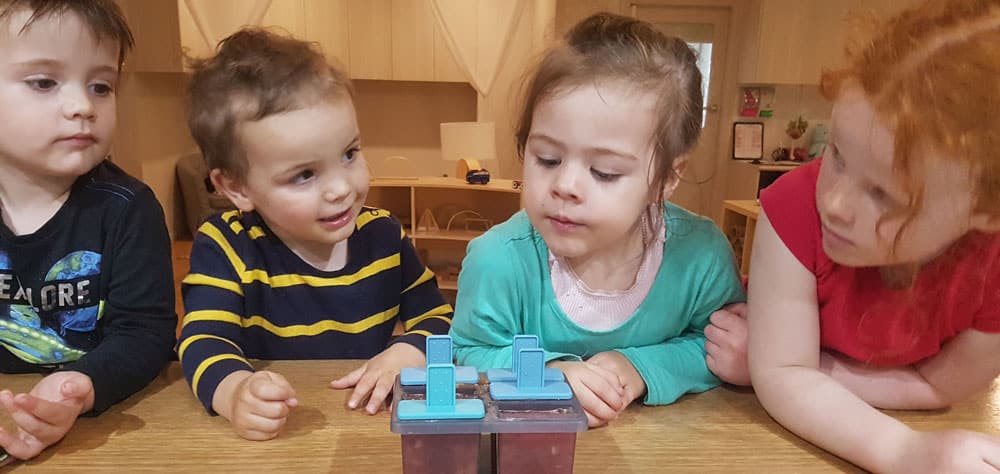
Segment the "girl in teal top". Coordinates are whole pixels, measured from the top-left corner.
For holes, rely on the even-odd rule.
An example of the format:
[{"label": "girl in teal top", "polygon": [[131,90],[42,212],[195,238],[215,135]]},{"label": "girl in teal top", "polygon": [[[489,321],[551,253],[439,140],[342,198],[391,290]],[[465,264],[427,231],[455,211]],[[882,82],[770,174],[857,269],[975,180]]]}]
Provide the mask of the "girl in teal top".
[{"label": "girl in teal top", "polygon": [[601,13],[584,20],[568,33],[563,44],[547,52],[525,89],[525,105],[517,131],[518,151],[524,162],[523,211],[471,242],[464,260],[452,329],[458,363],[481,369],[511,366],[513,335],[536,334],[549,366],[561,368],[595,427],[611,421],[634,400],[644,395],[645,404],[669,404],[685,393],[704,391],[720,383],[707,366],[704,331],[712,314],[727,304],[745,301],[728,242],[712,222],[665,201],[678,185],[686,155],[696,142],[701,126],[701,79],[693,53],[682,40],[662,35],[646,22]]}]

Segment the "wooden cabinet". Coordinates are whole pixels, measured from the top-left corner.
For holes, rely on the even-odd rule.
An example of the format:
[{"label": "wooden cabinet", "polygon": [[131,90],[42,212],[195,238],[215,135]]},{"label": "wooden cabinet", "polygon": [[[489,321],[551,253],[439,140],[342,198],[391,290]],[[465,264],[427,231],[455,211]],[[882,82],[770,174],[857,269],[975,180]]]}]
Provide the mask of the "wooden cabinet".
[{"label": "wooden cabinet", "polygon": [[739,67],[739,82],[744,83],[775,84],[818,84],[822,70],[843,66],[845,45],[853,31],[847,19],[860,15],[872,15],[878,18],[886,18],[920,2],[917,0],[751,0],[750,16]]},{"label": "wooden cabinet", "polygon": [[132,25],[137,39],[137,51],[129,66],[134,72],[183,72],[186,68],[184,54],[197,58],[210,56],[219,41],[247,23],[284,30],[296,37],[317,42],[328,57],[335,58],[355,79],[466,82],[465,74],[452,54],[434,16],[432,0],[212,0],[118,0]]},{"label": "wooden cabinet", "polygon": [[[409,179],[372,179],[366,205],[387,209],[400,220],[425,264],[433,270],[437,276],[439,287],[445,292],[446,298],[454,302],[458,273],[468,242],[480,235],[491,226],[507,220],[520,209],[520,192],[511,180],[494,179],[485,185],[471,185],[461,179],[422,177]],[[435,225],[425,225],[432,221]]]},{"label": "wooden cabinet", "polygon": [[723,210],[722,229],[732,246],[741,277],[745,278],[749,275],[752,249],[756,224],[760,211],[760,206],[756,200],[725,200],[723,204]]}]

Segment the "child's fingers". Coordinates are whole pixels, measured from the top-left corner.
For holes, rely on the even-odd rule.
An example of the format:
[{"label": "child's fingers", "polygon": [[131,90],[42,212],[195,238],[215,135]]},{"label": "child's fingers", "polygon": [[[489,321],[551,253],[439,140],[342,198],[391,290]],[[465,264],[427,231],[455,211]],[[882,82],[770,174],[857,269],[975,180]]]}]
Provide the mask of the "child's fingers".
[{"label": "child's fingers", "polygon": [[588,416],[588,424],[590,427],[603,425],[617,417],[618,411],[609,405],[590,390],[576,390],[577,397]]},{"label": "child's fingers", "polygon": [[344,389],[352,387],[356,385],[364,374],[367,368],[367,364],[366,364],[338,379],[331,381],[330,386],[335,389]]},{"label": "child's fingers", "polygon": [[609,421],[617,417],[618,413],[623,409],[623,396],[619,395],[611,386],[607,381],[600,377],[584,377],[579,381],[583,389],[577,395],[585,409],[589,411],[599,418]]},{"label": "child's fingers", "polygon": [[606,425],[607,422],[595,416],[589,412],[585,410],[585,412],[588,422],[588,428],[594,428]]},{"label": "child's fingers", "polygon": [[29,442],[30,438],[26,440],[15,434],[8,432],[0,427],[0,446],[9,454],[13,457],[18,459],[25,460],[32,458],[41,452],[41,446],[36,442]]},{"label": "child's fingers", "polygon": [[[625,392],[621,377],[614,370],[613,366],[605,366],[602,362],[594,363],[587,362],[587,367],[607,384],[599,387],[602,393],[608,390],[612,390],[619,398],[624,396]],[[592,380],[588,385],[597,392],[598,386],[598,382]]]},{"label": "child's fingers", "polygon": [[722,309],[738,316],[745,319],[748,313],[748,304],[740,302],[742,303],[734,303],[724,306]]},{"label": "child's fingers", "polygon": [[247,411],[251,414],[270,419],[280,419],[285,418],[289,415],[291,408],[288,404],[282,401],[270,401],[259,399],[247,400]]},{"label": "child's fingers", "polygon": [[257,399],[268,401],[283,401],[295,398],[295,391],[283,376],[272,372],[263,371],[256,374],[248,381],[250,393]]},{"label": "child's fingers", "polygon": [[358,408],[366,398],[367,399],[377,384],[378,378],[376,374],[368,372],[360,377],[350,398],[348,404],[349,408],[354,409]]},{"label": "child's fingers", "polygon": [[29,394],[20,394],[14,398],[14,405],[29,413],[34,417],[49,425],[58,425],[63,424],[79,415],[79,407],[73,404],[63,403],[47,400],[33,396]]},{"label": "child's fingers", "polygon": [[92,382],[87,377],[76,377],[76,378],[68,380],[60,386],[60,392],[65,399],[75,399],[85,397],[93,389]]},{"label": "child's fingers", "polygon": [[393,385],[395,381],[395,377],[390,377],[386,375],[379,378],[369,398],[366,410],[369,414],[376,414],[385,404],[385,400],[391,393]]}]

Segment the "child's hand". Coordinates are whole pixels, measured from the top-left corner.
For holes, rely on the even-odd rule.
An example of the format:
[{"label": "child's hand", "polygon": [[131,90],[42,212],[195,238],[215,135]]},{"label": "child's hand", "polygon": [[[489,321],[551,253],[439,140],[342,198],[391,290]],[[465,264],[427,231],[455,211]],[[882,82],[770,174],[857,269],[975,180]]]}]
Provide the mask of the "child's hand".
[{"label": "child's hand", "polygon": [[404,343],[394,344],[369,360],[359,368],[340,378],[331,382],[330,386],[335,389],[343,389],[356,387],[347,404],[352,409],[356,409],[367,399],[366,411],[370,414],[374,415],[384,406],[386,398],[390,395],[397,375],[403,367],[419,367],[424,365],[426,361],[424,353],[414,346]]},{"label": "child's hand", "polygon": [[747,350],[748,342],[747,307],[746,303],[735,303],[726,306],[710,315],[710,323],[704,330],[706,341],[705,345],[707,366],[715,375],[725,382],[736,385],[751,385],[748,365]]},{"label": "child's hand", "polygon": [[[284,425],[291,410],[298,404],[294,390],[288,381],[279,374],[268,371],[253,372],[241,371],[228,375],[216,389],[228,392],[229,403],[222,406],[213,403],[217,412],[229,420],[237,434],[248,440],[268,440],[277,436]],[[224,392],[223,398],[227,398]]]},{"label": "child's hand", "polygon": [[950,431],[926,432],[914,431],[898,457],[896,465],[891,467],[891,472],[924,473],[958,472],[965,473],[988,473],[997,474],[1000,470],[1000,439],[976,432],[957,430]]},{"label": "child's hand", "polygon": [[617,375],[621,381],[624,389],[624,403],[619,412],[624,411],[631,402],[644,395],[646,391],[646,385],[643,379],[629,359],[621,353],[617,351],[605,351],[597,354],[587,360],[587,362],[604,368]]},{"label": "child's hand", "polygon": [[552,361],[548,365],[562,370],[575,395],[579,399],[588,419],[588,426],[593,427],[602,426],[617,418],[619,412],[627,406],[624,385],[618,375],[604,367],[586,362],[570,361]]},{"label": "child's hand", "polygon": [[28,394],[14,394],[7,390],[0,391],[0,402],[18,427],[17,434],[12,434],[0,429],[0,446],[12,456],[19,459],[26,460],[37,456],[41,451],[62,439],[72,426],[79,414],[89,410],[93,405],[94,391],[91,379],[83,373],[71,371],[50,374],[37,383]]}]

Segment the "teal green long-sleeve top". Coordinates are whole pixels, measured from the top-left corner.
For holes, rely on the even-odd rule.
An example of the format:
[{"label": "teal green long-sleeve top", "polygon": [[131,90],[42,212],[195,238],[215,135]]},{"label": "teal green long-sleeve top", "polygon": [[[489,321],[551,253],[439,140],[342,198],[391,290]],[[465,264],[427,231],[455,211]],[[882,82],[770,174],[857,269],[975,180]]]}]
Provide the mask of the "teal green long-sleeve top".
[{"label": "teal green long-sleeve top", "polygon": [[513,335],[536,334],[547,360],[583,360],[602,351],[616,350],[626,356],[642,377],[647,387],[644,404],[655,405],[671,403],[683,394],[705,391],[721,383],[706,366],[703,331],[712,313],[728,303],[746,301],[728,242],[713,222],[667,202],[664,208],[666,227],[663,259],[651,290],[634,314],[619,327],[606,331],[595,331],[580,327],[568,318],[556,300],[551,284],[547,245],[522,211],[469,243],[459,279],[459,288],[451,330],[458,364],[476,366],[481,372],[490,367],[511,367]]}]

